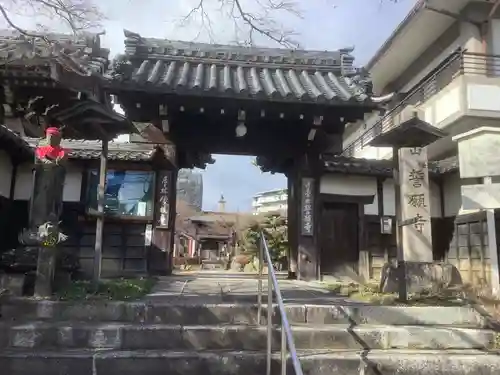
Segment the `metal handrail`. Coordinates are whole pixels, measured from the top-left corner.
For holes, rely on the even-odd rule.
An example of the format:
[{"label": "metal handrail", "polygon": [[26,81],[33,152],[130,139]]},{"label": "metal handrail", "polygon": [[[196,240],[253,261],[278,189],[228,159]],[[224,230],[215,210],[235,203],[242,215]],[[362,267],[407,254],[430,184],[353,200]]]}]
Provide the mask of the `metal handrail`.
[{"label": "metal handrail", "polygon": [[267,262],[268,274],[268,289],[267,312],[267,340],[266,363],[266,375],[271,375],[272,345],[272,339],[273,335],[272,328],[272,319],[273,305],[272,303],[273,289],[276,295],[276,299],[281,319],[281,345],[280,349],[281,359],[281,374],[286,375],[287,349],[288,348],[293,367],[296,375],[303,375],[302,367],[297,355],[295,344],[293,338],[292,331],[286,313],[281,292],[279,286],[271,258],[267,242],[262,231],[260,234],[261,239],[259,249],[259,267],[258,290],[258,315],[257,320],[259,325],[261,325],[262,302],[262,294],[263,290],[262,283],[263,269],[264,261]]}]

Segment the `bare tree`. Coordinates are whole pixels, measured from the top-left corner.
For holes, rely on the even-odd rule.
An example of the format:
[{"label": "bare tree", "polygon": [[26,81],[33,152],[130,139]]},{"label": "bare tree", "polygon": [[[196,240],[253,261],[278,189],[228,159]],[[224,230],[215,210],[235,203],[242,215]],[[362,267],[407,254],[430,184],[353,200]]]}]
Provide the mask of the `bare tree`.
[{"label": "bare tree", "polygon": [[[215,38],[213,29],[214,19],[216,13],[223,18],[232,22],[236,42],[245,45],[254,45],[256,36],[259,35],[287,48],[300,48],[300,44],[295,38],[298,34],[293,30],[287,28],[278,20],[289,17],[299,19],[303,19],[303,13],[299,5],[300,1],[288,0],[197,0],[197,4],[181,19],[181,25],[185,25],[195,20],[199,22],[201,26],[197,36],[207,34],[212,42]],[[347,0],[323,0],[332,10],[338,6],[345,4]],[[402,0],[379,0],[381,4],[386,2],[396,3]],[[351,4],[356,0],[348,0]]]},{"label": "bare tree", "polygon": [[182,20],[180,24],[184,25],[197,18],[201,24],[199,35],[206,32],[212,41],[214,38],[213,23],[214,9],[223,17],[232,21],[236,42],[246,45],[254,45],[254,40],[256,35],[260,35],[288,48],[296,48],[300,45],[293,37],[297,35],[293,31],[286,28],[277,20],[281,17],[292,16],[296,18],[302,18],[302,14],[296,1],[288,0],[204,0],[199,0],[198,2]]},{"label": "bare tree", "polygon": [[[208,35],[212,41],[216,39],[213,30],[214,17],[218,15],[232,23],[236,42],[246,45],[254,45],[257,34],[288,48],[299,48],[299,43],[295,38],[297,34],[283,25],[280,21],[288,17],[302,19],[302,12],[299,6],[299,1],[291,0],[196,0],[196,4],[181,20],[182,26],[195,20],[199,21],[201,25],[198,35],[204,33]],[[105,16],[97,0],[0,0],[0,13],[11,28],[26,36],[40,38],[49,42],[46,37],[47,23],[62,24],[76,34],[82,31],[99,27]],[[22,16],[34,19],[44,19],[46,24],[38,25],[42,31],[36,32],[29,31],[21,27],[14,21],[15,16]],[[341,5],[344,0],[323,0],[327,5],[331,5],[333,9],[337,4]],[[401,0],[378,0],[382,2],[390,2],[394,3]]]},{"label": "bare tree", "polygon": [[176,206],[176,211],[175,228],[177,232],[185,232],[189,234],[194,231],[194,226],[188,219],[192,217],[201,214],[194,207],[190,205],[182,199],[177,199]]},{"label": "bare tree", "polygon": [[33,19],[43,19],[48,22],[61,23],[69,29],[75,34],[88,29],[100,26],[104,16],[94,0],[0,0],[0,12],[6,21],[9,27],[28,37],[39,38],[47,41],[46,34],[47,25],[42,25],[38,24],[38,28],[46,30],[38,32],[29,31],[17,25],[14,21],[15,16],[29,17]]}]

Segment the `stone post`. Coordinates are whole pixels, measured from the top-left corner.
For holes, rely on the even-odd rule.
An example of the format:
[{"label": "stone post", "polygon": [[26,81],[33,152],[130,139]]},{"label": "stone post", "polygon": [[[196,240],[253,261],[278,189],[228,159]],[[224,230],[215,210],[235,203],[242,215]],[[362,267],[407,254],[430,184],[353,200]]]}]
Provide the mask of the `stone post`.
[{"label": "stone post", "polygon": [[393,171],[396,200],[396,216],[398,257],[397,268],[392,263],[386,263],[382,271],[381,284],[381,289],[386,292],[398,292],[400,300],[406,301],[409,294],[440,289],[446,285],[451,285],[460,281],[452,278],[454,270],[447,265],[433,260],[431,210],[430,203],[430,192],[427,155],[425,147],[447,136],[441,130],[422,120],[420,111],[409,106],[400,115],[401,124],[383,132],[369,142],[369,146],[382,147],[393,147]]},{"label": "stone post", "polygon": [[403,256],[405,263],[420,262],[429,263],[433,261],[432,237],[431,228],[431,216],[427,154],[426,148],[403,148],[399,150],[400,168],[401,203],[402,241]]}]

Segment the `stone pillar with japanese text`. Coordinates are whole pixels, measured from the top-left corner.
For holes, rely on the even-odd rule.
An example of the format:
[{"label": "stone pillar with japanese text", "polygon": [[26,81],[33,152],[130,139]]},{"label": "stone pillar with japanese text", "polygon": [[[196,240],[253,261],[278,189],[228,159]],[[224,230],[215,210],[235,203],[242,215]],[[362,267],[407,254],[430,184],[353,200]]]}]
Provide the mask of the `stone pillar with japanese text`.
[{"label": "stone pillar with japanese text", "polygon": [[430,191],[428,167],[427,152],[425,148],[403,148],[399,150],[400,172],[401,200],[401,210],[402,216],[401,220],[402,230],[402,253],[404,262],[419,262],[428,263],[433,262],[432,235],[431,230],[431,212]]}]

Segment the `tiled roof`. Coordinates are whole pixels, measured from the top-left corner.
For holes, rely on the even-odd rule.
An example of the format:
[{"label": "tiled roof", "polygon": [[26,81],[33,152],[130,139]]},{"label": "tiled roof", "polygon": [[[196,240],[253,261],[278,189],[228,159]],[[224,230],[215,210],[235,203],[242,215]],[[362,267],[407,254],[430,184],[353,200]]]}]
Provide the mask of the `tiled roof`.
[{"label": "tiled roof", "polygon": [[324,162],[325,164],[325,168],[327,172],[338,173],[370,175],[375,175],[392,176],[392,160],[381,160],[357,158],[340,156],[336,156]]},{"label": "tiled roof", "polygon": [[197,225],[196,234],[199,237],[211,237],[209,236],[218,237],[223,237],[230,238],[232,231],[231,227],[233,223],[228,223],[224,221],[222,217],[214,217],[209,219],[207,218],[200,220],[200,217],[193,217],[189,219],[189,220]]},{"label": "tiled roof", "polygon": [[122,115],[111,109],[106,105],[93,100],[81,100],[79,99],[69,102],[61,109],[57,106],[49,112],[50,116],[67,125],[64,135],[69,139],[100,140],[102,136],[101,132],[93,124],[98,123],[102,123],[102,129],[106,134],[108,139],[112,139],[121,134],[128,134],[137,132],[136,128],[130,120],[126,116]]},{"label": "tiled roof", "polygon": [[369,101],[371,93],[371,83],[364,72],[353,67],[354,58],[350,55],[351,49],[345,49],[333,52],[308,51],[216,45],[144,38],[137,34],[125,31],[126,55],[116,60],[109,75],[111,82],[118,82],[147,87],[166,92],[220,96],[228,96],[240,98],[265,98],[273,100],[288,101],[321,102],[335,104],[356,103]]},{"label": "tiled roof", "polygon": [[[392,176],[392,160],[380,160],[359,158],[340,156],[336,156],[324,162],[325,164],[325,171],[333,173],[348,173],[365,175],[386,176]],[[430,173],[435,175],[453,172],[458,170],[459,166],[457,157],[451,157],[443,160],[429,162],[429,169]]]},{"label": "tiled roof", "polygon": [[33,157],[34,154],[32,149],[28,143],[23,138],[13,131],[4,125],[0,125],[0,148],[6,151],[10,154],[20,156],[24,158],[28,158]]},{"label": "tiled roof", "polygon": [[[78,36],[59,34],[44,34],[48,42],[40,38],[31,38],[12,30],[2,30],[0,33],[0,61],[11,66],[24,66],[28,65],[47,66],[49,60],[54,60],[71,69],[85,75],[98,74],[103,74],[107,68],[109,63],[109,50],[100,47],[100,38],[98,34],[85,33]],[[35,75],[45,75],[50,74],[50,69],[40,69],[36,70],[26,70]],[[11,70],[5,69],[4,73],[16,74]]]},{"label": "tiled roof", "polygon": [[[150,161],[156,152],[156,148],[155,145],[143,144],[137,144],[113,142],[109,142],[108,147],[108,160],[133,161]],[[101,154],[101,142],[99,141],[76,140],[64,139],[61,144],[61,146],[69,150],[69,158],[87,160],[99,159]],[[31,147],[37,147],[40,141],[38,138],[25,138]]]}]

